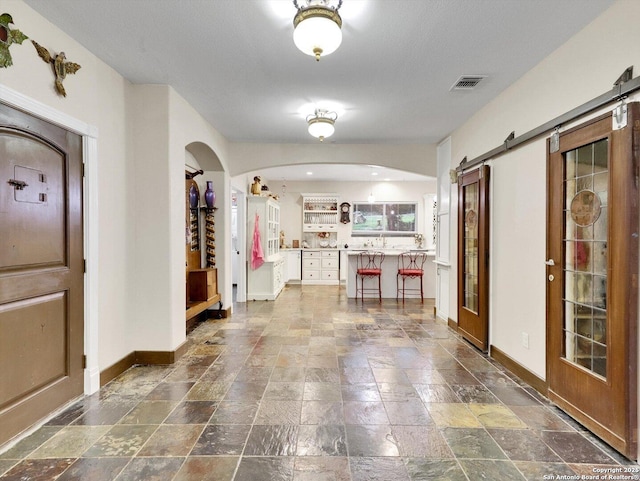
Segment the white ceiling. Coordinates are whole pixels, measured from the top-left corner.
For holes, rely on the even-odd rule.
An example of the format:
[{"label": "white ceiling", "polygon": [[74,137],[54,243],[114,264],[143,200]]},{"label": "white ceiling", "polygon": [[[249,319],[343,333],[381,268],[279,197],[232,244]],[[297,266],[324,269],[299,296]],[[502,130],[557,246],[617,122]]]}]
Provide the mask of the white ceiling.
[{"label": "white ceiling", "polygon": [[[339,113],[335,135],[325,141],[340,144],[376,143],[380,144],[437,143],[612,4],[614,0],[344,0],[340,13],[343,19],[343,42],[338,51],[318,61],[299,52],[292,42],[292,20],[296,11],[291,0],[25,0],[27,4],[58,26],[133,83],[170,84],[228,140],[238,142],[291,143],[317,143],[307,132],[304,118],[313,111],[314,105],[327,106]],[[461,75],[487,75],[474,91],[449,91]],[[65,45],[49,45],[52,50],[64,50],[71,61],[74,53]]]}]

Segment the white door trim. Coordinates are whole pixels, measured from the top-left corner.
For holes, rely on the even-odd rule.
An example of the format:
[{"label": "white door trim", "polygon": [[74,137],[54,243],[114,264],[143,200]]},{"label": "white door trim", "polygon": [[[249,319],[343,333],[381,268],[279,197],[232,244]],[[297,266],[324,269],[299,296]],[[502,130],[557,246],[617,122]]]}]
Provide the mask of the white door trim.
[{"label": "white door trim", "polygon": [[98,131],[97,127],[90,125],[5,86],[0,83],[0,102],[16,108],[78,134],[83,137],[83,159],[85,170],[83,208],[83,225],[84,249],[87,268],[84,279],[84,352],[87,357],[87,364],[84,376],[84,391],[87,395],[96,392],[100,387],[100,374],[98,360],[98,295],[98,184],[97,143]]}]

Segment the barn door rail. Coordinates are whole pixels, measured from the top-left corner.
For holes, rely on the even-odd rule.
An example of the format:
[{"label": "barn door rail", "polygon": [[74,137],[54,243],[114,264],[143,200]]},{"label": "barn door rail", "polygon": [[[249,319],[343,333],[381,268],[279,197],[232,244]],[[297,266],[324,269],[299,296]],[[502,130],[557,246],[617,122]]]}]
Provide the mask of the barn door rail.
[{"label": "barn door rail", "polygon": [[601,108],[617,102],[623,102],[614,112],[614,121],[619,120],[626,111],[625,98],[640,89],[640,76],[633,78],[633,66],[629,66],[614,83],[612,89],[573,109],[519,136],[515,137],[515,132],[511,132],[501,145],[473,159],[469,160],[465,157],[455,169],[455,177],[464,171],[505,153],[524,143],[554,130],[558,130],[563,125]]}]

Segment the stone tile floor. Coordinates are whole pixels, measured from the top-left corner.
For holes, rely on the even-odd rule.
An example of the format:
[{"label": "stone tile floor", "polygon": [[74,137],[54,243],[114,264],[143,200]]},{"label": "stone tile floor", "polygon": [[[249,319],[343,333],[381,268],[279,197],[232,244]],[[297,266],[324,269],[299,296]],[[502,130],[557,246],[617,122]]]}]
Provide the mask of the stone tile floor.
[{"label": "stone tile floor", "polygon": [[313,481],[524,480],[563,479],[559,476],[594,475],[594,468],[634,464],[620,456],[509,373],[465,342],[442,322],[434,320],[432,303],[365,300],[364,304],[347,299],[343,288],[324,286],[288,286],[276,301],[235,304],[232,318],[203,322],[189,335],[190,349],[174,366],[134,366],[95,394],[78,402],[0,455],[0,480],[120,480]]}]

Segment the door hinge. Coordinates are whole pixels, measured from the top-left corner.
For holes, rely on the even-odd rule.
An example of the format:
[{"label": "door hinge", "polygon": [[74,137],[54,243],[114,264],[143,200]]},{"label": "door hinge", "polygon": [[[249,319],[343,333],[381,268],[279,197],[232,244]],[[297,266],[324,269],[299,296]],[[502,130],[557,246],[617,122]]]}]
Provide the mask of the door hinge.
[{"label": "door hinge", "polygon": [[86,273],[87,271],[87,264],[86,259],[83,259],[83,273]]},{"label": "door hinge", "polygon": [[620,105],[615,107],[612,113],[612,130],[620,130],[626,127],[627,123],[628,115],[627,116],[628,107],[624,99],[622,99]]},{"label": "door hinge", "polygon": [[85,175],[85,164],[84,162],[80,165],[82,166],[81,169],[81,174],[84,179]]},{"label": "door hinge", "polygon": [[559,127],[556,127],[554,131],[550,137],[550,142],[549,147],[550,153],[554,153],[559,151],[560,147],[559,145],[560,141],[559,136]]},{"label": "door hinge", "polygon": [[82,368],[85,369],[87,368],[87,356],[85,355],[83,355],[82,360]]}]

